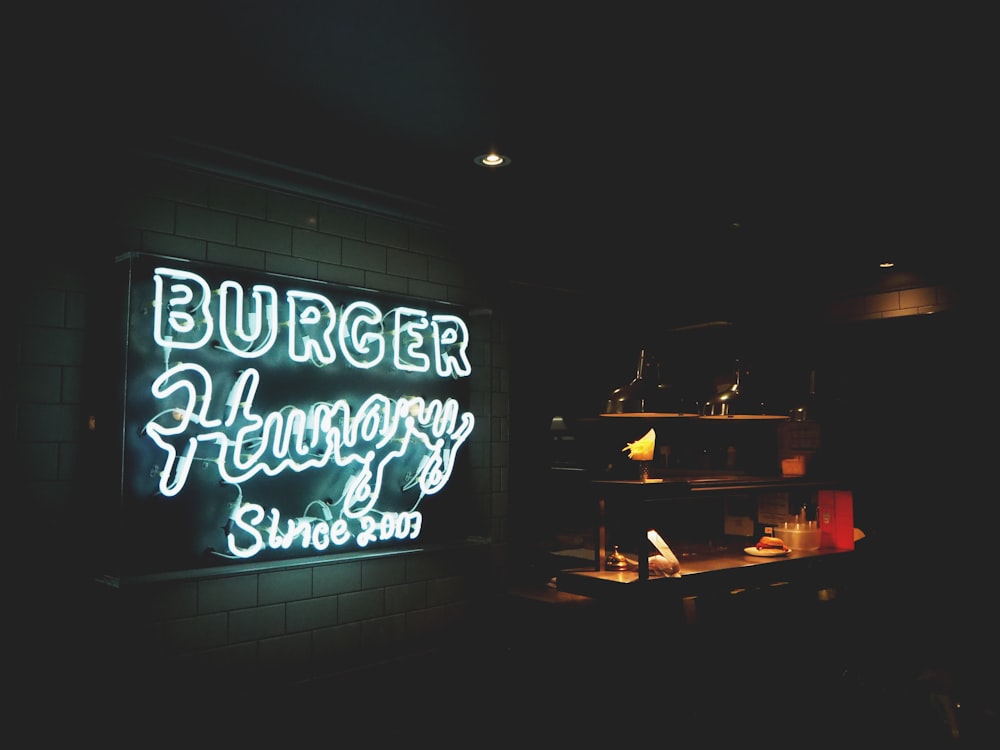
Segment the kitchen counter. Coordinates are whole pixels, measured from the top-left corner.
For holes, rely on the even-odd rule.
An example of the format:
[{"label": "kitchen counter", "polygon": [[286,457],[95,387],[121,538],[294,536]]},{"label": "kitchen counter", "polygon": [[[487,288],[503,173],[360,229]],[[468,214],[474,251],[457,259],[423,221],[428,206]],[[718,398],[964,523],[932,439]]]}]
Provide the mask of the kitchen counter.
[{"label": "kitchen counter", "polygon": [[561,571],[557,577],[558,590],[594,597],[630,593],[641,588],[657,595],[684,597],[712,591],[724,591],[752,587],[781,585],[807,578],[819,582],[840,577],[852,563],[852,550],[822,549],[811,551],[792,551],[783,557],[754,557],[743,552],[743,548],[753,541],[731,541],[712,550],[692,552],[674,550],[681,563],[680,577],[668,577],[650,571],[648,579],[642,579],[637,568],[622,571],[573,568]]},{"label": "kitchen counter", "polygon": [[[851,565],[853,549],[830,546],[808,551],[792,550],[785,556],[763,557],[746,554],[743,549],[756,543],[754,536],[713,533],[710,538],[695,539],[684,526],[672,525],[667,542],[682,565],[679,577],[667,577],[649,568],[649,556],[656,553],[647,540],[647,530],[655,527],[658,510],[693,502],[719,517],[717,529],[722,530],[721,510],[727,498],[784,492],[795,505],[837,485],[817,478],[749,475],[733,472],[666,472],[663,476],[646,479],[592,479],[590,487],[596,510],[596,534],[592,567],[561,570],[556,582],[560,590],[588,596],[636,595],[636,589],[657,596],[689,597],[707,593],[784,585],[808,579],[810,585],[824,586],[824,580],[838,581]],[[609,549],[606,526],[610,513],[619,527],[613,536],[630,562],[628,570],[607,570],[605,562]]]}]

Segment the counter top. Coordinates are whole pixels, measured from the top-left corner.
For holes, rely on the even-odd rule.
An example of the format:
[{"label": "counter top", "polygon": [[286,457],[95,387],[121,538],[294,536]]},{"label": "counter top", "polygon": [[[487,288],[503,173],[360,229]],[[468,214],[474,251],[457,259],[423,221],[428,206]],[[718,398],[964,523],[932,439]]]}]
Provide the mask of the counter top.
[{"label": "counter top", "polygon": [[727,474],[685,473],[668,473],[661,477],[643,479],[593,479],[592,483],[596,492],[634,495],[677,494],[734,489],[803,488],[832,487],[832,483],[820,479],[803,477],[761,476],[732,473]]},{"label": "counter top", "polygon": [[559,590],[590,596],[620,593],[641,588],[655,589],[659,593],[673,593],[684,596],[709,588],[723,589],[732,586],[774,585],[807,573],[813,573],[819,568],[845,564],[852,558],[852,550],[830,548],[808,551],[793,550],[785,557],[757,557],[745,554],[742,547],[734,544],[717,550],[687,554],[682,552],[678,555],[681,565],[681,577],[667,577],[651,572],[648,579],[642,581],[638,570],[612,571],[587,568],[561,570],[556,580]]}]

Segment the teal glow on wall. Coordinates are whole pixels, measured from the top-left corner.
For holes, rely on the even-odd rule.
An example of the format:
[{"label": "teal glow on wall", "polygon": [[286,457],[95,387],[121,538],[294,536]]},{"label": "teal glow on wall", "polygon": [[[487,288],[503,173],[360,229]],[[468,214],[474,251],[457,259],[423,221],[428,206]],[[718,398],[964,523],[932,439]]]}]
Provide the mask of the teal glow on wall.
[{"label": "teal glow on wall", "polygon": [[122,569],[137,573],[298,558],[446,541],[462,535],[463,504],[469,501],[464,445],[476,425],[469,407],[469,331],[460,307],[210,264],[134,254],[118,260],[127,267],[122,415]]}]

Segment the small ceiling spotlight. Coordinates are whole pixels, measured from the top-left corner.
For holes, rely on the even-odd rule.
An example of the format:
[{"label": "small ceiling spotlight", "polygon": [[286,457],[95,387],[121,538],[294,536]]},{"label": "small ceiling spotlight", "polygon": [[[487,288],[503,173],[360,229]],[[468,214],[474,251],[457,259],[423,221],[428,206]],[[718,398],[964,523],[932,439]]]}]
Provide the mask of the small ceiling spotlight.
[{"label": "small ceiling spotlight", "polygon": [[895,264],[891,261],[883,261],[879,263],[879,267],[885,269],[894,267]]},{"label": "small ceiling spotlight", "polygon": [[474,161],[477,165],[489,168],[493,168],[506,166],[511,163],[510,157],[491,152],[487,154],[483,154],[475,157]]}]

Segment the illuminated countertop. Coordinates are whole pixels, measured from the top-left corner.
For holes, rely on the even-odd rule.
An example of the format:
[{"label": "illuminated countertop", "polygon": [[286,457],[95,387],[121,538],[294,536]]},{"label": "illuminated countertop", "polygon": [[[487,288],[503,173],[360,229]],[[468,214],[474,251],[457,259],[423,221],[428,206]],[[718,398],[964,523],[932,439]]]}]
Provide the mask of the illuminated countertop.
[{"label": "illuminated countertop", "polygon": [[617,495],[645,496],[738,489],[778,489],[832,487],[834,483],[822,479],[806,477],[760,476],[732,473],[668,472],[663,476],[640,479],[596,479],[592,480],[595,491],[600,494],[611,492]]},{"label": "illuminated countertop", "polygon": [[846,563],[851,557],[853,550],[830,548],[808,551],[792,550],[788,555],[780,557],[756,557],[745,554],[742,548],[747,542],[726,545],[710,552],[680,553],[681,577],[668,577],[651,573],[647,580],[640,580],[639,572],[633,569],[621,571],[574,568],[560,571],[557,580],[558,590],[589,596],[596,596],[649,586],[659,593],[674,593],[684,596],[711,588],[726,590],[734,586],[742,587],[780,584],[804,574],[811,574],[821,565]]}]

